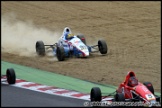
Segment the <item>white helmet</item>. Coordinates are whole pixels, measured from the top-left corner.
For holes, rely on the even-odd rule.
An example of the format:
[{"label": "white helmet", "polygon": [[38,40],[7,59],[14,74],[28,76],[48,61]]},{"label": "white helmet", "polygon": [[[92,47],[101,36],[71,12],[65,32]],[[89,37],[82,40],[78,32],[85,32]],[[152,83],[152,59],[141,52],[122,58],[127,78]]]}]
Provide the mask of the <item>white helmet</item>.
[{"label": "white helmet", "polygon": [[71,29],[69,27],[65,27],[63,31],[63,34],[64,36],[70,33],[71,35]]}]

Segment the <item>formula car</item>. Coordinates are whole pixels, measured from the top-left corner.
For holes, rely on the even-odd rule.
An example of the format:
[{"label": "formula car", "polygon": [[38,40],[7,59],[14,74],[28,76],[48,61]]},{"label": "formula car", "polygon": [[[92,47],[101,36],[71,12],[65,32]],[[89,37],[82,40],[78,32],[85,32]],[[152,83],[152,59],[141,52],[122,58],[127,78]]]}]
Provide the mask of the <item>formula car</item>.
[{"label": "formula car", "polygon": [[[149,82],[144,82],[143,84],[136,79],[134,81],[130,78],[135,78],[135,73],[132,71],[130,71],[126,76],[125,81],[120,84],[118,88],[117,88],[115,92],[109,94],[104,96],[104,94],[103,96],[99,87],[93,87],[91,90],[90,94],[90,98],[91,102],[100,102],[104,100],[105,101],[104,99],[108,97],[114,96],[114,97],[108,100],[111,107],[111,102],[125,102],[125,104],[123,104],[123,106],[128,106],[134,102],[138,103],[138,105],[135,105],[135,103],[134,104],[134,106],[162,106],[160,104],[160,97],[154,94],[154,90],[153,85]],[[132,82],[133,86],[131,86],[129,82]],[[120,104],[116,104],[115,106],[122,105],[121,103]],[[138,102],[141,102],[141,104],[139,104]]]},{"label": "formula car", "polygon": [[16,80],[16,76],[15,72],[13,68],[8,68],[6,71],[6,75],[1,75],[1,82],[6,82],[7,80],[8,84],[15,84]]},{"label": "formula car", "polygon": [[[108,50],[106,42],[103,40],[98,40],[98,44],[96,45],[90,46],[86,44],[86,40],[83,34],[74,35],[72,34],[70,29],[69,27],[65,27],[63,31],[63,33],[61,37],[60,37],[58,42],[54,44],[50,45],[44,45],[44,42],[42,41],[37,41],[35,46],[37,54],[41,56],[43,56],[45,55],[45,51],[49,48],[52,48],[54,56],[56,56],[59,62],[60,61],[64,61],[66,59],[64,58],[74,57],[72,56],[79,57],[86,57],[90,56],[90,53],[97,52],[99,51],[101,54],[107,54],[107,50]],[[71,35],[73,35],[70,38],[66,39],[66,34],[69,33],[68,36]],[[92,51],[93,48],[96,51]]]}]

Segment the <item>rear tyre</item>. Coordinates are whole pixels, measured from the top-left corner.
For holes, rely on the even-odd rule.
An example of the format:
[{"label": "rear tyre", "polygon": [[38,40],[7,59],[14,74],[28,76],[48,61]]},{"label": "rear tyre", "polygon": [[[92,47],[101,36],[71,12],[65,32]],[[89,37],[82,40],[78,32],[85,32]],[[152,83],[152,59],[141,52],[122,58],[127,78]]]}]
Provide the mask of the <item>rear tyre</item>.
[{"label": "rear tyre", "polygon": [[43,56],[45,55],[45,47],[43,41],[37,41],[36,44],[36,51],[38,55]]},{"label": "rear tyre", "polygon": [[65,52],[63,47],[62,46],[58,46],[60,47],[57,47],[56,52],[56,54],[58,61],[64,61],[65,57]]},{"label": "rear tyre", "polygon": [[107,46],[107,45],[105,41],[103,40],[99,40],[98,43],[98,47],[101,54],[107,54],[107,49],[108,51]]},{"label": "rear tyre", "polygon": [[118,102],[124,102],[125,100],[124,94],[122,93],[119,93],[115,94],[115,100]]},{"label": "rear tyre", "polygon": [[86,46],[86,40],[83,34],[80,34],[76,36],[79,38]]},{"label": "rear tyre", "polygon": [[156,101],[160,103],[161,103],[160,98],[160,96],[155,95]]},{"label": "rear tyre", "polygon": [[13,68],[9,68],[8,70],[7,68],[6,74],[7,78],[7,82],[10,84],[15,84],[16,80],[16,77],[15,72]]},{"label": "rear tyre", "polygon": [[144,82],[143,84],[145,85],[152,94],[154,94],[154,90],[153,85],[149,82]]},{"label": "rear tyre", "polygon": [[93,87],[91,90],[90,96],[91,102],[100,102],[101,100],[101,91],[99,87]]}]

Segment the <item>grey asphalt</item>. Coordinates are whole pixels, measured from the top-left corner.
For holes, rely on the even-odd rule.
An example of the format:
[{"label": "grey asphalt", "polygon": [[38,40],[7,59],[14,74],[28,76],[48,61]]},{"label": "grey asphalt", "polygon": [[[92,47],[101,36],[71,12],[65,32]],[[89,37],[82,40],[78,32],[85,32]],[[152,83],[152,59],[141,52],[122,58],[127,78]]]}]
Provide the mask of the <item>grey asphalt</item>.
[{"label": "grey asphalt", "polygon": [[42,93],[30,90],[16,87],[4,84],[1,84],[1,107],[84,107],[84,102],[88,102],[85,100],[77,99],[65,97],[55,95],[45,94],[47,93]]}]

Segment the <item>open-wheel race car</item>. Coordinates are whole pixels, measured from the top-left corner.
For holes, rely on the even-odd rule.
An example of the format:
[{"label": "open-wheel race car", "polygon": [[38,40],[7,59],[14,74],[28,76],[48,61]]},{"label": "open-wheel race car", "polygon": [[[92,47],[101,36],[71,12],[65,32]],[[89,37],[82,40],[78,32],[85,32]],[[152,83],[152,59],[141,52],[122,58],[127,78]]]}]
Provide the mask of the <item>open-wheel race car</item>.
[{"label": "open-wheel race car", "polygon": [[1,82],[7,82],[9,84],[15,84],[16,80],[16,76],[15,72],[13,68],[8,68],[6,71],[6,75],[1,75]]},{"label": "open-wheel race car", "polygon": [[[37,41],[35,46],[37,54],[41,56],[43,56],[47,53],[45,53],[48,48],[52,48],[54,56],[56,56],[59,62],[60,61],[64,61],[66,57],[67,58],[75,56],[76,57],[86,57],[90,56],[90,53],[96,52],[100,52],[102,54],[107,54],[108,51],[107,44],[104,40],[98,40],[98,41],[97,45],[90,46],[86,44],[86,40],[83,34],[76,35],[72,34],[70,29],[69,27],[65,27],[62,35],[59,39],[57,43],[50,45],[45,45],[43,41]],[[95,49],[93,52],[92,49]]]},{"label": "open-wheel race car", "polygon": [[[113,98],[108,99],[107,102],[109,102],[109,105],[110,106],[162,106],[159,104],[161,104],[160,100],[160,96],[155,95],[153,85],[149,82],[143,82],[145,83],[138,82],[137,78],[136,77],[134,72],[132,71],[130,71],[126,76],[125,81],[120,84],[116,91],[107,95],[102,95],[102,93],[99,87],[93,87],[90,92],[90,98],[91,102],[101,102],[100,105],[108,105],[108,104],[102,104],[102,102],[106,102],[105,98],[113,96]],[[93,104],[95,105],[99,105],[100,104]]]}]

